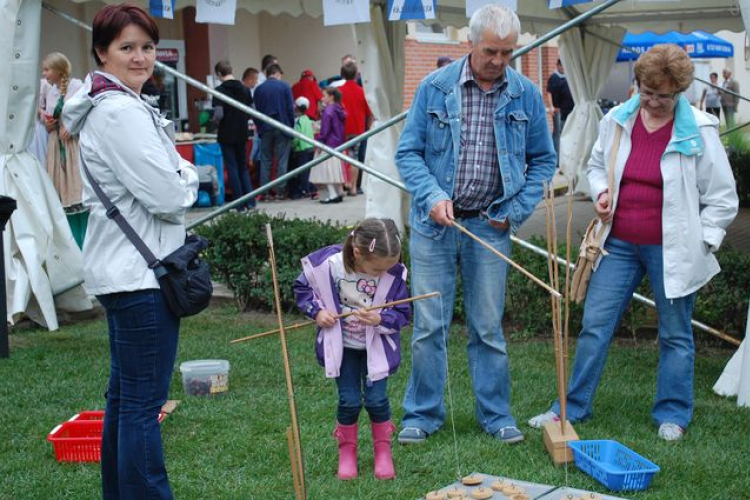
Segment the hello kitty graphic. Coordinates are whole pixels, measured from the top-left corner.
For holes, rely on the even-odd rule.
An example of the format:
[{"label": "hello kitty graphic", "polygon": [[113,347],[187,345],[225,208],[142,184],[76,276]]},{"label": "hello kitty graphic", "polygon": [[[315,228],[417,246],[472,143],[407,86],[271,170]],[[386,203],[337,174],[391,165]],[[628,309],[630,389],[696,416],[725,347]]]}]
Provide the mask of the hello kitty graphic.
[{"label": "hello kitty graphic", "polygon": [[[377,281],[373,279],[360,278],[355,280],[343,278],[337,281],[337,286],[341,303],[341,313],[348,313],[355,309],[359,309],[372,306],[377,287]],[[344,335],[361,342],[365,340],[366,325],[362,324],[355,316],[349,316],[343,320],[346,324]]]}]

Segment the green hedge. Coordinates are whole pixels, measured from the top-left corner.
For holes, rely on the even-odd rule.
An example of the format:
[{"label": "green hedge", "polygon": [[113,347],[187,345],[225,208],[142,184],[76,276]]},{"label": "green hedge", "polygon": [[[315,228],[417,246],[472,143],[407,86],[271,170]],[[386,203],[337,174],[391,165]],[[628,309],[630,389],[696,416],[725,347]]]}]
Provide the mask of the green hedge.
[{"label": "green hedge", "polygon": [[[284,310],[291,313],[295,308],[292,283],[301,271],[300,258],[324,246],[342,242],[350,229],[310,220],[288,220],[259,213],[247,214],[227,214],[210,225],[199,227],[198,232],[213,242],[206,252],[214,278],[224,283],[233,291],[241,309],[273,310],[273,293],[265,228],[266,223],[272,224],[276,257]],[[750,286],[750,255],[730,248],[723,248],[717,255],[723,271],[701,290],[696,301],[695,318],[739,338],[744,336]],[[538,335],[548,335],[551,331],[550,298],[543,289],[515,270],[511,270],[508,277],[506,301],[506,328],[511,336],[518,338],[529,338]],[[633,334],[642,327],[656,326],[656,316],[653,309],[633,301],[622,321],[621,328]],[[547,281],[547,259],[515,245],[512,258],[542,280]],[[580,327],[583,306],[572,305],[570,317],[570,333],[576,335]],[[453,319],[465,320],[463,300],[459,283]],[[651,295],[646,279],[637,292],[647,296]],[[530,242],[542,248],[546,248],[545,239],[534,237]],[[408,239],[403,237],[404,245],[403,257],[408,266]],[[560,266],[561,287],[565,279],[564,266]],[[560,247],[560,255],[564,255],[564,248]],[[572,251],[574,260],[577,248]]]},{"label": "green hedge", "polygon": [[750,143],[744,131],[737,131],[728,135],[724,140],[729,160],[735,179],[741,207],[750,207]]}]

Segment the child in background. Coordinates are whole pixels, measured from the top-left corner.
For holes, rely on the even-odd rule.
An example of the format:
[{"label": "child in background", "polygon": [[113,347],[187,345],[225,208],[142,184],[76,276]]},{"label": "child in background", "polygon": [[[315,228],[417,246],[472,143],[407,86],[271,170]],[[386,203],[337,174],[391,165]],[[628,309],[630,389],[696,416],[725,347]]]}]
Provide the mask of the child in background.
[{"label": "child in background", "polygon": [[[390,405],[387,395],[387,377],[394,373],[400,363],[400,329],[409,323],[410,309],[408,304],[371,311],[364,308],[407,298],[406,267],[400,263],[401,245],[396,225],[392,220],[370,218],[363,221],[348,235],[343,245],[328,246],[316,251],[302,259],[303,271],[293,285],[298,307],[317,323],[316,355],[328,378],[336,379],[339,399],[334,437],[338,440],[339,453],[338,478],[343,480],[357,477],[357,455],[358,421],[363,399],[365,408],[370,417],[374,448],[374,472],[377,479],[393,479],[395,475],[391,451],[391,436],[395,429],[391,421]],[[351,311],[355,314],[341,320],[337,316]]]},{"label": "child in background", "polygon": [[[311,144],[295,137],[292,141],[292,152],[290,158],[289,167],[288,171],[292,171],[303,165],[312,161],[314,154],[314,146]],[[298,97],[295,101],[295,122],[294,129],[312,139],[314,138],[313,126],[312,121],[306,114],[309,104],[309,100],[305,97]],[[299,199],[305,196],[312,196],[314,187],[309,183],[309,169],[303,173],[295,177],[288,182],[288,188],[290,199]]]},{"label": "child in background", "polygon": [[[346,113],[341,105],[342,95],[338,88],[328,87],[323,92],[323,102],[324,108],[321,120],[321,127],[318,140],[332,148],[336,148],[346,141],[345,129]],[[346,180],[342,161],[335,157],[331,157],[312,168],[309,178],[310,182],[316,184],[321,194],[323,188],[327,188],[327,198],[319,200],[325,204],[343,202],[342,187]]]}]

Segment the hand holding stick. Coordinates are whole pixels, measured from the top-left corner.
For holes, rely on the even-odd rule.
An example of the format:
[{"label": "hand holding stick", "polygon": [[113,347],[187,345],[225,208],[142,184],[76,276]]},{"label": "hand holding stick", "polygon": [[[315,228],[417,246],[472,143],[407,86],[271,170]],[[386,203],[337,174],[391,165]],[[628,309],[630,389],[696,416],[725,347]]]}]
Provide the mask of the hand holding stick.
[{"label": "hand holding stick", "polygon": [[[424,299],[436,297],[441,294],[438,291],[425,294],[386,303],[376,306],[367,307],[362,309],[366,311],[371,311],[378,310]],[[272,330],[233,340],[229,343],[238,343],[275,334],[280,333],[281,329]],[[301,328],[315,324],[314,319],[294,324],[288,326],[284,326],[284,330],[287,331]],[[343,319],[356,313],[353,311],[335,316],[338,319]]]}]

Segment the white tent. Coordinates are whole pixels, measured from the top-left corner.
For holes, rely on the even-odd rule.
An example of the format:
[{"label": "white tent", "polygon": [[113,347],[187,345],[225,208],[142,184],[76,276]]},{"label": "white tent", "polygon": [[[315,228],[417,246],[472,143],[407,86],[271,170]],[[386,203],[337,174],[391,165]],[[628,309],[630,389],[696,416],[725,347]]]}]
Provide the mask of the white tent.
[{"label": "white tent", "polygon": [[13,323],[22,313],[53,331],[59,327],[55,307],[70,311],[79,311],[91,308],[91,303],[80,285],[83,276],[81,253],[74,240],[56,192],[49,177],[35,157],[25,151],[32,137],[35,117],[39,77],[39,51],[41,3],[37,1],[3,0],[0,4],[0,80],[0,183],[0,192],[17,200],[17,209],[11,216],[4,239],[7,305],[7,321]]}]

